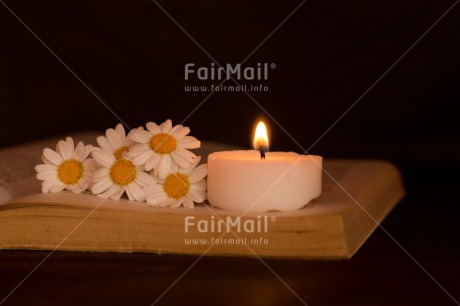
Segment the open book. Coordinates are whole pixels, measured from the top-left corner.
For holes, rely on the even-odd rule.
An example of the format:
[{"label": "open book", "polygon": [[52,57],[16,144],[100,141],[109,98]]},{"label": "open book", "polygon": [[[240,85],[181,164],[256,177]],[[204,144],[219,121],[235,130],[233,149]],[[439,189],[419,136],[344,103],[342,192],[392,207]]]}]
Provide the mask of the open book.
[{"label": "open book", "polygon": [[[241,216],[237,213],[224,211],[205,203],[199,205],[192,210],[181,208],[154,208],[143,202],[103,199],[90,194],[74,194],[66,191],[53,194],[41,194],[40,182],[35,178],[34,166],[39,163],[43,148],[54,147],[58,139],[51,139],[0,150],[0,249],[33,249],[56,250],[170,253],[183,254],[301,258],[350,258],[359,248],[383,219],[399,201],[404,193],[400,175],[396,168],[387,162],[375,160],[324,160],[323,194],[304,208],[294,212],[279,212],[251,213]],[[203,141],[201,149],[194,151],[205,161],[210,152],[235,149],[229,146]],[[87,144],[95,144],[97,133],[83,133],[73,136],[76,141],[82,140]]]}]

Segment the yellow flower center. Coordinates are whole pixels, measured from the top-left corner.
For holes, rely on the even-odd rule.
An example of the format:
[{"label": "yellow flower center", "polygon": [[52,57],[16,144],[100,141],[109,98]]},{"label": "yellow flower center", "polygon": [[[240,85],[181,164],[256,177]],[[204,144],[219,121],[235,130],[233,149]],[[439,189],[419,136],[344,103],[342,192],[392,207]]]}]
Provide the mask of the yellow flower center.
[{"label": "yellow flower center", "polygon": [[114,155],[117,160],[121,158],[122,157],[124,152],[128,152],[129,151],[129,147],[125,146],[123,146],[114,151]]},{"label": "yellow flower center", "polygon": [[175,138],[169,134],[165,133],[161,133],[154,135],[150,140],[150,148],[157,153],[162,154],[168,154],[174,151],[177,145],[177,142]]},{"label": "yellow flower center", "polygon": [[182,198],[183,197],[188,193],[190,186],[190,182],[188,176],[184,174],[180,173],[175,173],[168,175],[163,185],[163,188],[169,198],[178,199]]},{"label": "yellow flower center", "polygon": [[132,163],[132,162],[126,159],[123,158],[117,159],[110,169],[110,176],[112,180],[115,184],[122,185],[127,185],[134,181],[137,173],[136,168]]},{"label": "yellow flower center", "polygon": [[73,185],[78,183],[79,181],[83,176],[84,169],[82,163],[74,159],[68,159],[63,162],[58,166],[57,171],[57,175],[59,180],[63,183],[67,185]]}]

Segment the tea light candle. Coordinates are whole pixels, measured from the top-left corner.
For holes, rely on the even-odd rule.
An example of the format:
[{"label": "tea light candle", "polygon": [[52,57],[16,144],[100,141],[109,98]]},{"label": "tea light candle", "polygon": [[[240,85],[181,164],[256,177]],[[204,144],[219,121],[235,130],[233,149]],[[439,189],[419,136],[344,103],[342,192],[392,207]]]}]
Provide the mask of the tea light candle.
[{"label": "tea light candle", "polygon": [[208,155],[208,200],[211,205],[225,210],[243,212],[286,211],[298,210],[303,207],[321,194],[322,168],[322,156],[302,155],[291,152],[265,152],[268,147],[268,139],[265,125],[261,122],[256,129],[254,140],[254,147],[257,150],[216,152]]}]

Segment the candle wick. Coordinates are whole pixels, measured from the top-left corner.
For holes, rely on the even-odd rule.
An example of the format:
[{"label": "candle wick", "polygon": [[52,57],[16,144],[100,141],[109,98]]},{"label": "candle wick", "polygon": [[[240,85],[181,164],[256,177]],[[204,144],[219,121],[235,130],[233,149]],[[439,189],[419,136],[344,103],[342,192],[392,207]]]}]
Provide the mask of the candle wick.
[{"label": "candle wick", "polygon": [[259,150],[261,158],[261,159],[265,159],[265,152],[263,146],[259,146]]}]

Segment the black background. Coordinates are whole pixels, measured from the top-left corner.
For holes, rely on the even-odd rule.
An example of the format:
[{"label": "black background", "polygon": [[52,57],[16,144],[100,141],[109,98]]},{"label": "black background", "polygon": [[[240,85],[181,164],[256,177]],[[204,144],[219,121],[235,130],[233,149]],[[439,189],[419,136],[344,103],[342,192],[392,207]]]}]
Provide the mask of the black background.
[{"label": "black background", "polygon": [[[326,157],[383,158],[393,161],[402,171],[408,195],[382,225],[453,295],[460,299],[457,276],[460,271],[460,257],[458,215],[459,134],[458,121],[460,50],[460,7],[455,7],[402,58],[403,54],[427,31],[454,2],[448,1],[307,1],[247,60],[246,65],[253,66],[260,62],[275,63],[276,69],[269,71],[268,92],[250,93],[260,107],[244,93],[215,93],[190,115],[209,93],[184,92],[184,86],[200,82],[184,81],[184,65],[210,66],[211,60],[153,1],[4,1],[8,6],[131,128],[149,121],[161,122],[168,118],[191,127],[192,135],[198,138],[251,147],[250,133],[257,118],[264,118],[270,127],[272,150],[308,151]],[[0,4],[0,146],[6,146],[54,135],[61,135],[84,130],[103,130],[118,123],[117,118],[4,7]],[[440,288],[398,247],[382,231],[378,230],[351,261],[310,262],[298,261],[268,261],[308,304],[360,303],[385,304],[454,304]],[[185,256],[127,255],[102,255],[59,253],[52,256],[10,301],[37,297],[44,289],[52,301],[68,301],[74,292],[60,282],[90,281],[91,290],[80,284],[78,291],[84,301],[129,301],[151,303],[196,258]],[[221,64],[241,62],[302,2],[296,1],[201,1],[161,1],[161,6],[210,54]],[[254,304],[274,304],[296,302],[295,297],[256,259],[204,258],[171,292],[168,298],[176,301],[188,296],[205,301],[225,299],[228,303],[246,299]],[[2,273],[8,271],[10,279],[1,286],[5,294],[47,253],[33,252],[0,252]],[[322,134],[359,98],[358,103],[326,135]],[[132,281],[141,283],[141,287],[123,284],[115,266]],[[94,271],[85,278],[78,273],[84,266]],[[61,284],[61,293],[53,292],[52,285]],[[149,266],[146,276],[139,265]]]}]

